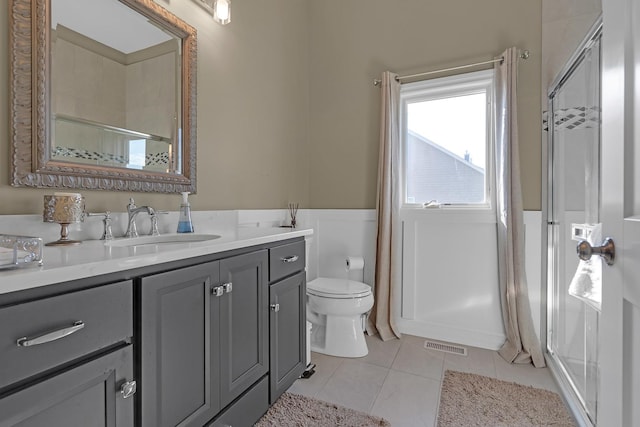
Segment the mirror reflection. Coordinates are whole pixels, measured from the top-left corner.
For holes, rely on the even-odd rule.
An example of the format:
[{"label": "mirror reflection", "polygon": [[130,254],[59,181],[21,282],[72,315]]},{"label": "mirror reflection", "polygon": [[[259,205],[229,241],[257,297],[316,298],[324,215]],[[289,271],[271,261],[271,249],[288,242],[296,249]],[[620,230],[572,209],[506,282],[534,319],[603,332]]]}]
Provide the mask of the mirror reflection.
[{"label": "mirror reflection", "polygon": [[10,125],[11,149],[11,185],[16,186],[91,189],[172,193],[196,190],[196,29],[151,0],[12,0],[9,17]]},{"label": "mirror reflection", "polygon": [[148,19],[120,2],[112,0],[51,0],[50,48],[51,52],[51,136],[50,159],[56,161],[169,173],[181,173],[180,160],[180,89],[181,39],[157,26]]}]

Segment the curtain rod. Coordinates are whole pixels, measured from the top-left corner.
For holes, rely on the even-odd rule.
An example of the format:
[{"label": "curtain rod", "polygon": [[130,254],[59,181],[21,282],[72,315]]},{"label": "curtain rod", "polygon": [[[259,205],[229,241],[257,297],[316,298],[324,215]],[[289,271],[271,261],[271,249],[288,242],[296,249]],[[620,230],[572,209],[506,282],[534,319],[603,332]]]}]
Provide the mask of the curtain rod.
[{"label": "curtain rod", "polygon": [[[484,65],[491,64],[498,62],[502,62],[505,58],[501,57],[496,59],[453,67],[426,72],[403,76],[399,76],[395,79],[398,81],[435,74],[444,72],[453,71]],[[519,57],[523,59],[528,59],[530,55],[529,50],[525,50],[520,53]],[[374,79],[373,82],[374,86],[378,86],[382,83],[380,79]]]}]

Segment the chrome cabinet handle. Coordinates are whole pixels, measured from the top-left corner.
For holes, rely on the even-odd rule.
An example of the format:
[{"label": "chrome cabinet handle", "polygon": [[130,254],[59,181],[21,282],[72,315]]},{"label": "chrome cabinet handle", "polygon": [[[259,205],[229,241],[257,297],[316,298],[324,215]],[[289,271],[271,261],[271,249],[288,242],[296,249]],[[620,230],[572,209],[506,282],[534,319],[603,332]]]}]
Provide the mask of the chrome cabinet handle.
[{"label": "chrome cabinet handle", "polygon": [[280,260],[285,263],[290,263],[295,262],[300,258],[296,255],[290,255],[292,256],[281,257]]},{"label": "chrome cabinet handle", "polygon": [[22,337],[17,340],[17,345],[20,347],[25,347],[42,344],[54,341],[62,338],[72,334],[84,328],[85,325],[83,321],[77,321],[70,327],[64,328],[50,332],[44,334],[33,338]]},{"label": "chrome cabinet handle", "polygon": [[275,304],[271,304],[270,306],[271,310],[275,312],[279,312],[280,308],[279,304],[277,303]]},{"label": "chrome cabinet handle", "polygon": [[232,292],[232,282],[229,282],[224,284],[223,283],[222,287],[225,292],[228,293]]},{"label": "chrome cabinet handle", "polygon": [[214,296],[219,297],[223,295],[224,294],[224,290],[223,286],[217,286],[213,288],[212,288],[211,292]]},{"label": "chrome cabinet handle", "polygon": [[580,259],[585,261],[590,259],[593,253],[600,256],[605,260],[606,264],[610,266],[614,264],[615,258],[615,246],[614,241],[608,237],[604,239],[604,240],[601,246],[596,247],[592,247],[590,243],[585,240],[580,241],[577,247],[577,252]]},{"label": "chrome cabinet handle", "polygon": [[133,381],[128,381],[122,384],[120,391],[120,392],[125,400],[126,399],[132,396],[136,393],[137,389],[137,384],[135,380],[131,380]]}]

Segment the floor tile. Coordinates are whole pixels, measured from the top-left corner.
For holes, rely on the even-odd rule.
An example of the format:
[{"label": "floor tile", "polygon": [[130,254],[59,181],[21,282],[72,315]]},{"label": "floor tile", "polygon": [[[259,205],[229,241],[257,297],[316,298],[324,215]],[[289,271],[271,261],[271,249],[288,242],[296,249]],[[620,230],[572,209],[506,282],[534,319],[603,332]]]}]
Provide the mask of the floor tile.
[{"label": "floor tile", "polygon": [[404,334],[401,339],[384,342],[377,337],[366,336],[370,354],[362,358],[340,358],[312,352],[312,363],[316,363],[316,372],[309,379],[298,379],[288,391],[323,400],[382,417],[390,421],[393,427],[435,427],[440,389],[444,370],[448,369],[482,375],[559,392],[548,368],[535,368],[531,365],[515,365],[507,363],[494,351],[468,347],[468,356],[461,356],[424,348],[424,338]]},{"label": "floor tile", "polygon": [[537,368],[530,364],[511,364],[507,362],[495,351],[493,355],[496,369],[497,378],[506,381],[515,382],[519,384],[531,386],[548,390],[559,393],[558,388],[548,368]]},{"label": "floor tile", "polygon": [[339,366],[316,396],[319,399],[337,404],[368,413],[371,409],[389,371],[389,369],[351,359],[347,359]]},{"label": "floor tile", "polygon": [[446,354],[444,360],[444,369],[476,374],[496,378],[496,370],[493,355],[497,353],[494,351],[472,347],[467,347],[467,356],[463,356],[454,354]]},{"label": "floor tile", "polygon": [[319,353],[311,352],[311,363],[316,364],[315,372],[311,377],[298,379],[289,390],[292,393],[304,395],[310,397],[315,397],[321,389],[325,386],[329,379],[345,360],[344,358],[329,356]]},{"label": "floor tile", "polygon": [[407,335],[403,335],[400,348],[396,357],[391,367],[391,369],[425,377],[440,380],[442,377],[444,358],[445,353],[438,351],[425,349],[424,346],[425,339],[418,337]]},{"label": "floor tile", "polygon": [[391,370],[382,387],[371,412],[374,415],[387,419],[393,427],[431,427],[435,425],[440,387],[440,381],[403,372]]},{"label": "floor tile", "polygon": [[368,363],[387,368],[391,367],[401,345],[401,340],[397,339],[393,339],[388,341],[382,341],[378,335],[370,336],[365,334],[365,337],[369,351],[368,356],[356,359],[362,362]]}]

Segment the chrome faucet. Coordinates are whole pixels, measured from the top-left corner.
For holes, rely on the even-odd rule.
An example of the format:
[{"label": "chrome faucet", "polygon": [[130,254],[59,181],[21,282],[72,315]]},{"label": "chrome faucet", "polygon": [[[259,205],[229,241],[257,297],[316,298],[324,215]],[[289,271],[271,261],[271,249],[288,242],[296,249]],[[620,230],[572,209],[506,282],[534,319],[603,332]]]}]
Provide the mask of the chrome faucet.
[{"label": "chrome faucet", "polygon": [[112,240],[113,238],[112,228],[111,224],[112,220],[111,216],[111,212],[108,210],[102,213],[87,213],[87,216],[103,216],[103,233],[100,240]]},{"label": "chrome faucet", "polygon": [[138,233],[136,228],[135,219],[138,213],[145,212],[149,214],[151,218],[151,228],[150,235],[159,235],[156,212],[152,207],[148,206],[144,206],[138,207],[136,206],[133,198],[130,198],[129,203],[127,206],[128,220],[128,226],[124,237],[130,238],[134,237],[138,237]]}]

